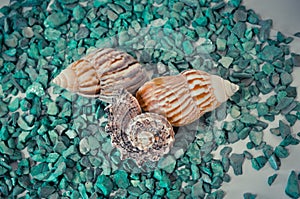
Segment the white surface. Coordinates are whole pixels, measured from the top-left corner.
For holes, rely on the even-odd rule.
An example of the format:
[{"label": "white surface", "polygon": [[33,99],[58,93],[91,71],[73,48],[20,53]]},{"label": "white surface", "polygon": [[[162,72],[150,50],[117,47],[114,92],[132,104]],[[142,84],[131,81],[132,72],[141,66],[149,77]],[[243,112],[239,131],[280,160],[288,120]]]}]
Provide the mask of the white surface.
[{"label": "white surface", "polygon": [[[288,176],[291,170],[296,170],[296,172],[300,172],[300,159],[298,154],[300,150],[300,145],[296,146],[289,146],[288,148],[291,155],[287,158],[282,160],[282,164],[279,171],[275,171],[267,164],[264,168],[259,171],[253,169],[249,160],[245,160],[243,168],[243,175],[239,176],[234,176],[231,167],[230,170],[231,182],[223,184],[221,188],[226,192],[225,199],[236,199],[243,198],[243,193],[249,192],[257,194],[257,199],[276,199],[289,198],[285,195],[284,191]],[[293,34],[300,31],[300,25],[299,21],[300,17],[299,11],[300,5],[300,0],[244,0],[244,4],[247,9],[252,9],[262,16],[263,19],[273,19],[273,29],[284,33]],[[234,153],[242,153],[246,148],[246,144],[248,140],[244,141],[240,141],[232,145]],[[273,144],[274,147],[282,140],[274,136],[266,131],[264,137],[268,144]],[[300,96],[300,83],[299,79],[300,73],[300,68],[295,68],[293,75],[295,80],[292,84],[298,88],[298,93]],[[300,39],[298,37],[291,45],[292,52],[300,53]],[[279,174],[272,186],[268,186],[267,181],[268,177],[275,173]],[[297,134],[300,130],[300,124],[299,120],[294,127],[292,133]],[[0,7],[8,4],[9,0],[0,0]],[[254,151],[250,152],[254,154],[258,153]]]}]

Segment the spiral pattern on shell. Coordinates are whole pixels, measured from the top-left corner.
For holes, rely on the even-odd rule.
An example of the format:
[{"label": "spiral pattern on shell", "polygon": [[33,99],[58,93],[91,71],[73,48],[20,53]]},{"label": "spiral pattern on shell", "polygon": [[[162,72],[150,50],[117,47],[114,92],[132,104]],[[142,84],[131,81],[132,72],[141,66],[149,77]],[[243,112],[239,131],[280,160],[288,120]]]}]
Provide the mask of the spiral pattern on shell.
[{"label": "spiral pattern on shell", "polygon": [[116,90],[123,88],[134,94],[148,79],[148,78],[140,63],[139,63],[130,55],[124,52],[110,48],[102,48],[94,51],[71,64],[56,77],[52,82],[70,91],[86,97],[101,97],[102,100],[109,102],[116,93]]},{"label": "spiral pattern on shell", "polygon": [[119,149],[122,155],[121,159],[133,158],[140,167],[145,161],[158,161],[164,154],[168,153],[174,141],[174,133],[173,128],[166,118],[156,113],[141,113],[141,109],[136,98],[127,91],[123,89],[119,92],[119,96],[113,99],[111,104],[105,109],[108,113],[108,123],[105,129],[111,138],[112,145]]},{"label": "spiral pattern on shell", "polygon": [[159,77],[145,83],[137,92],[137,99],[143,110],[160,114],[166,117],[173,126],[182,126],[191,123],[201,117],[205,113],[213,110],[216,108],[234,94],[239,88],[238,86],[218,76],[209,74],[203,71],[197,70],[186,70],[178,75],[172,76]]}]

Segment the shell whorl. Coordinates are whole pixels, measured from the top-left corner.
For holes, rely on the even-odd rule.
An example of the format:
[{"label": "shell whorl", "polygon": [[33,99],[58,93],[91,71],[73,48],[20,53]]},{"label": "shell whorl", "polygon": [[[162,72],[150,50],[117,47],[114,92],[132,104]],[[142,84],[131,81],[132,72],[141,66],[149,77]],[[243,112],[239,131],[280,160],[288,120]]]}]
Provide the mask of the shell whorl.
[{"label": "shell whorl", "polygon": [[123,88],[120,92],[118,97],[113,99],[111,104],[107,107],[106,111],[108,111],[108,123],[106,127],[106,131],[111,137],[111,141],[114,146],[119,149],[122,155],[121,159],[133,158],[140,167],[145,161],[158,161],[164,154],[168,153],[174,141],[174,132],[172,126],[165,117],[155,113],[141,113],[141,109],[138,102],[135,97],[125,90]]},{"label": "shell whorl", "polygon": [[52,82],[70,91],[86,97],[97,97],[101,96],[105,101],[109,102],[114,95],[115,97],[117,89],[123,88],[134,94],[148,79],[146,73],[138,62],[130,55],[124,52],[110,48],[105,48],[101,49],[98,49],[76,61],[71,64],[56,77]]},{"label": "shell whorl", "polygon": [[142,108],[146,111],[157,113],[166,117],[173,126],[182,126],[193,122],[201,117],[205,113],[213,110],[235,93],[238,89],[238,86],[217,76],[209,74],[203,71],[195,70],[187,70],[175,76],[168,76],[156,78],[144,84],[137,92],[136,96]]}]

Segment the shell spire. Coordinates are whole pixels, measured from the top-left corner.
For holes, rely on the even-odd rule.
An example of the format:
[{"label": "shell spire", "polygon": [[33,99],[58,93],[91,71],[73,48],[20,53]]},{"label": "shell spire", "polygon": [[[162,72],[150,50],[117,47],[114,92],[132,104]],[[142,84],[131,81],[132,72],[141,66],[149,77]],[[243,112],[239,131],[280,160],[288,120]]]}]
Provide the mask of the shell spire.
[{"label": "shell spire", "polygon": [[168,153],[174,141],[174,132],[172,126],[165,117],[155,113],[141,113],[141,108],[136,98],[127,91],[123,89],[119,91],[118,97],[114,98],[111,104],[105,109],[108,113],[108,122],[105,130],[110,135],[112,144],[121,151],[121,159],[125,159],[130,158],[136,161],[136,163],[140,166],[147,161],[158,161],[164,154]]},{"label": "shell spire", "polygon": [[139,102],[143,110],[160,114],[168,118],[169,122],[174,126],[182,126],[191,123],[199,118],[205,113],[213,110],[232,96],[239,88],[238,86],[218,76],[209,74],[203,71],[197,70],[187,70],[175,76],[168,76],[156,78],[144,84],[138,91],[136,95]]},{"label": "shell spire", "polygon": [[99,97],[106,102],[110,102],[111,98],[116,96],[116,90],[123,88],[129,91],[130,93],[135,94],[138,89],[148,80],[148,76],[140,64],[130,55],[124,52],[110,48],[104,48],[102,49],[98,49],[72,63],[53,80],[54,83],[70,91],[86,97]]}]

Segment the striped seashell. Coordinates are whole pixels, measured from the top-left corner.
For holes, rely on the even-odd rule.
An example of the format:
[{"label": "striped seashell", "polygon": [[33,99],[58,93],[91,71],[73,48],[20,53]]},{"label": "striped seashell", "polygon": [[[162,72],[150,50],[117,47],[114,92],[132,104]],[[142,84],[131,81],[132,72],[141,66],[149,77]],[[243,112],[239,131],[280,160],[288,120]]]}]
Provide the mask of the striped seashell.
[{"label": "striped seashell", "polygon": [[145,161],[156,161],[160,159],[160,157],[169,152],[170,148],[173,144],[174,140],[174,132],[172,126],[165,117],[155,113],[142,113],[140,106],[136,98],[127,91],[123,89],[120,92],[119,96],[113,99],[111,104],[107,106],[106,110],[108,113],[108,122],[105,129],[111,138],[112,145],[119,149],[122,155],[121,159],[133,158],[140,167]]},{"label": "striped seashell", "polygon": [[175,76],[168,76],[156,78],[144,84],[137,92],[136,96],[143,110],[160,114],[166,117],[173,126],[182,126],[193,122],[201,117],[205,113],[213,110],[230,97],[239,89],[239,86],[232,83],[218,76],[209,74],[199,70],[187,70]]},{"label": "striped seashell", "polygon": [[111,97],[115,95],[116,90],[123,88],[127,89],[130,93],[134,94],[148,79],[147,75],[140,64],[133,57],[126,53],[121,51],[110,48],[104,48],[102,49],[98,49],[82,58],[72,63],[53,80],[54,83],[70,91],[86,97],[98,97],[107,102],[111,101]]}]

